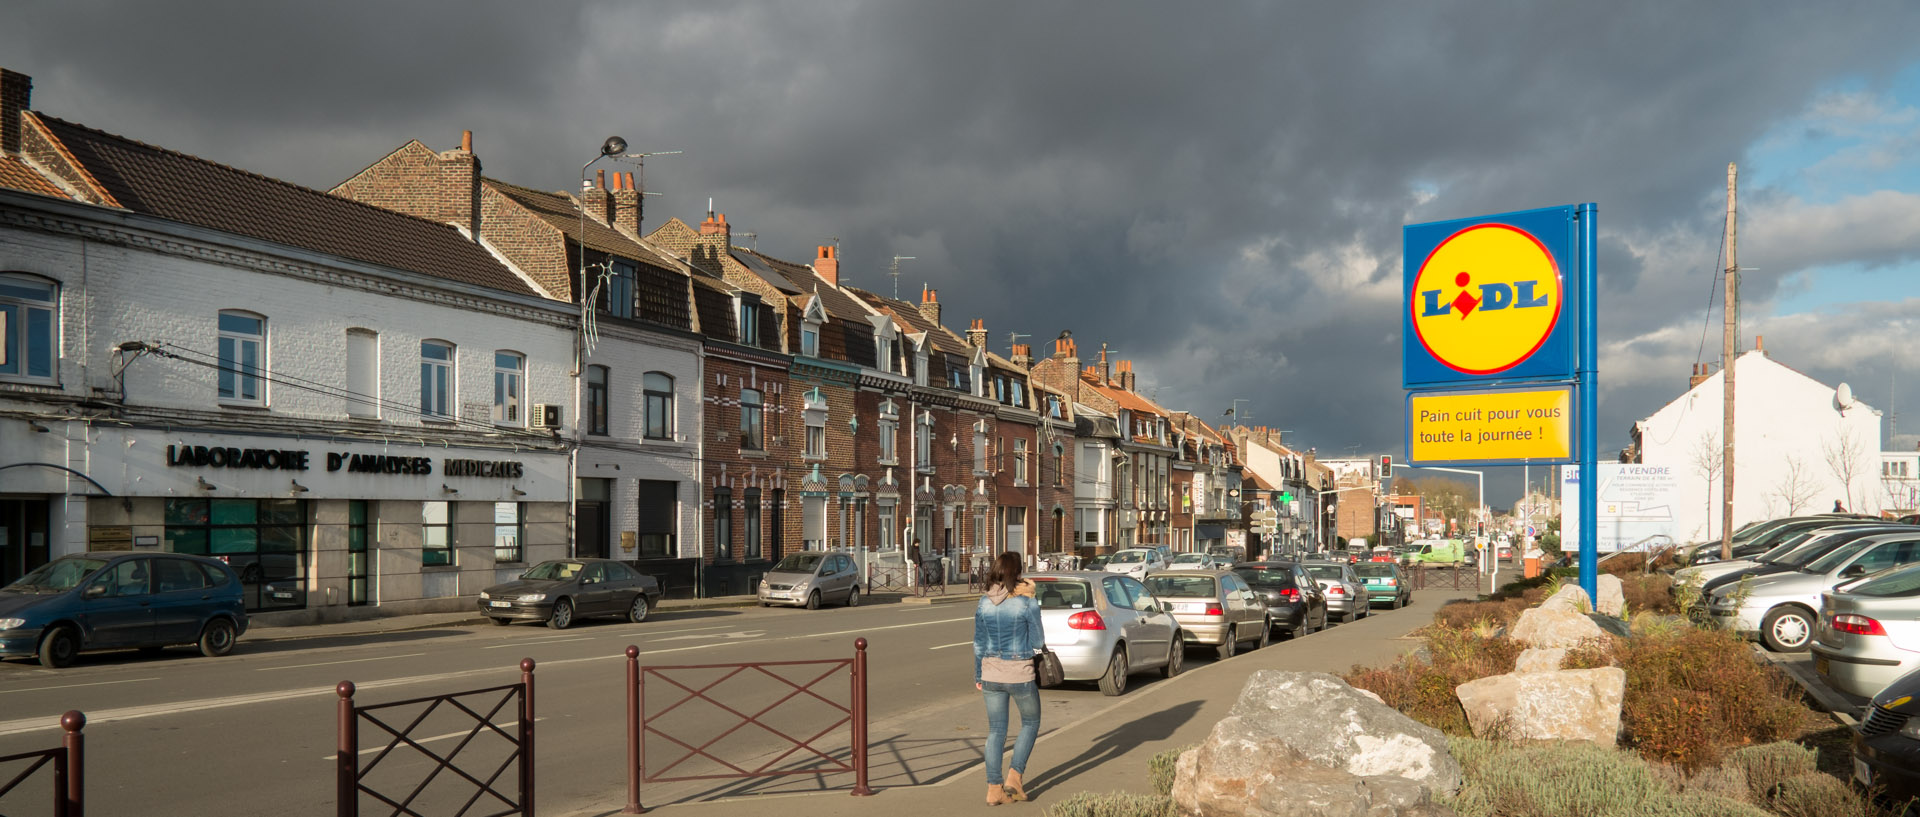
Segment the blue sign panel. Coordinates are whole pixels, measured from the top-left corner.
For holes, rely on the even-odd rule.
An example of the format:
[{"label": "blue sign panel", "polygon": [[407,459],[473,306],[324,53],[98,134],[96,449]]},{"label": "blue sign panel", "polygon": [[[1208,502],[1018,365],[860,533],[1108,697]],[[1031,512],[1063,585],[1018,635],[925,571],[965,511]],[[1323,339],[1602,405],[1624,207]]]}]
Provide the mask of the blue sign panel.
[{"label": "blue sign panel", "polygon": [[1567,382],[1574,380],[1578,323],[1578,207],[1565,206],[1403,226],[1403,386],[1407,389],[1456,388],[1545,381]]}]

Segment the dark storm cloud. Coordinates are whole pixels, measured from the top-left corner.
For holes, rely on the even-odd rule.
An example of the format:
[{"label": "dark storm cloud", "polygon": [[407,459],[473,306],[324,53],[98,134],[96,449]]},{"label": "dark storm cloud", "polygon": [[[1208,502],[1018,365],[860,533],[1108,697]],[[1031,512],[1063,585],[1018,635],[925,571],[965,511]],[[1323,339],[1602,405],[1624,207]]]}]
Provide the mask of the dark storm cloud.
[{"label": "dark storm cloud", "polygon": [[[887,292],[887,258],[909,254],[902,294],[925,281],[941,289],[951,326],[981,316],[1002,348],[1009,329],[1032,334],[1038,351],[1063,327],[1090,346],[1109,339],[1169,405],[1216,417],[1233,397],[1252,400],[1254,416],[1325,450],[1398,450],[1402,404],[1398,383],[1399,226],[1411,222],[1589,200],[1602,204],[1603,327],[1614,347],[1644,336],[1671,355],[1701,316],[1719,239],[1718,200],[1726,163],[1836,80],[1878,81],[1919,57],[1920,8],[1908,3],[1852,4],[1844,15],[1810,4],[1272,3],[820,3],[574,4],[48,4],[9,9],[0,63],[36,75],[38,107],[100,127],[325,188],[411,137],[442,149],[471,127],[489,174],[550,190],[567,187],[604,136],[618,131],[640,150],[686,150],[649,163],[649,220],[699,217],[708,196],[765,251],[799,260],[838,237],[854,283]],[[1604,448],[1671,394],[1671,382],[1619,373],[1603,404]],[[1795,264],[1822,264],[1827,255],[1781,250]]]}]

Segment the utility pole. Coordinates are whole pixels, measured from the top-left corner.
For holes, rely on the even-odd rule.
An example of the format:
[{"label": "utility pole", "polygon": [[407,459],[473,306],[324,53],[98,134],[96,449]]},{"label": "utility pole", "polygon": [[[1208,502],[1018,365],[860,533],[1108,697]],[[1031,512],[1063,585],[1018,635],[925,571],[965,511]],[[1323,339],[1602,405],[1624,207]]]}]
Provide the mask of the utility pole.
[{"label": "utility pole", "polygon": [[1723,347],[1723,500],[1721,542],[1722,560],[1731,559],[1731,539],[1734,526],[1735,450],[1735,366],[1738,341],[1738,285],[1736,192],[1737,188],[1737,166],[1730,162],[1727,169],[1727,205],[1725,225],[1725,253],[1726,257]]}]

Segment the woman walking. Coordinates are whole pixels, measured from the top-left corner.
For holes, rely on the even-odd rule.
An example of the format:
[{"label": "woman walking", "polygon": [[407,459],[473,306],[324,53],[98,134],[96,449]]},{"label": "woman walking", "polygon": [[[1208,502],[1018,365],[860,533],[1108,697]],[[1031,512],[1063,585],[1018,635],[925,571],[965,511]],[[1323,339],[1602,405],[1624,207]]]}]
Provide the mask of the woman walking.
[{"label": "woman walking", "polygon": [[[1023,775],[1040,728],[1040,703],[1033,659],[1044,645],[1044,635],[1033,583],[1022,579],[1022,561],[1020,555],[1009,552],[999,555],[987,579],[987,589],[976,607],[974,641],[976,689],[982,691],[988,716],[988,733],[984,756],[988,783],[986,801],[990,805],[1026,800]],[[1019,709],[1020,725],[1008,771],[1002,771],[1002,756],[1007,733],[1010,702]]]}]

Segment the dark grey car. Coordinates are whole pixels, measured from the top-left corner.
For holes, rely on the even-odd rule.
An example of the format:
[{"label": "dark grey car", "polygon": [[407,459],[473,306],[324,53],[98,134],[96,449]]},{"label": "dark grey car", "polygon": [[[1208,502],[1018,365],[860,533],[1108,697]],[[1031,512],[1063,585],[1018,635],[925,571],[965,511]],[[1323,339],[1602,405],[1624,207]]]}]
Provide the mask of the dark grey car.
[{"label": "dark grey car", "polygon": [[623,617],[632,622],[644,621],[660,599],[661,591],[657,580],[639,573],[622,562],[605,559],[568,559],[543,562],[529,569],[516,580],[490,587],[480,593],[478,602],[479,610],[497,625],[505,625],[517,620],[544,621],[553,629],[566,629],[577,619],[587,617]]}]

